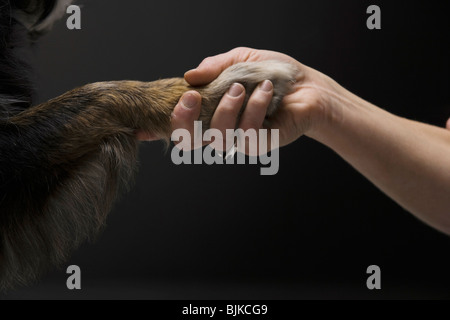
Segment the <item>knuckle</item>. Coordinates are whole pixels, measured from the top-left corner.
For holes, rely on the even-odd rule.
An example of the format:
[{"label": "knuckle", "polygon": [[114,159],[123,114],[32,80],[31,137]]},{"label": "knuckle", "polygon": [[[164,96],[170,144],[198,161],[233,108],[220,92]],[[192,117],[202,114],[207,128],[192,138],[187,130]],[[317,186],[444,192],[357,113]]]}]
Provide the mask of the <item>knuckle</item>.
[{"label": "knuckle", "polygon": [[231,50],[231,52],[236,53],[242,52],[242,51],[246,49],[246,48],[242,46],[238,46],[240,47],[237,47]]},{"label": "knuckle", "polygon": [[224,95],[217,108],[218,109],[225,112],[234,114],[238,112],[241,107],[243,102],[241,98],[239,97],[233,97],[226,95]]},{"label": "knuckle", "polygon": [[250,49],[250,48],[243,46],[239,46],[232,50],[233,51],[236,53],[246,53],[251,50]]},{"label": "knuckle", "polygon": [[211,63],[212,59],[212,57],[208,57],[204,58],[200,64],[201,65],[209,65]]},{"label": "knuckle", "polygon": [[248,105],[252,107],[263,108],[267,108],[271,100],[271,96],[266,94],[257,94],[250,98]]},{"label": "knuckle", "polygon": [[238,47],[230,51],[231,55],[238,59],[238,61],[247,61],[250,56],[251,56],[253,50],[247,47]]},{"label": "knuckle", "polygon": [[245,133],[247,130],[254,129],[259,129],[260,125],[255,119],[247,119],[241,122],[240,127]]},{"label": "knuckle", "polygon": [[239,110],[239,104],[238,106],[235,102],[227,100],[228,101],[225,101],[218,106],[216,112],[220,114],[222,116],[231,117],[235,117],[237,114]]},{"label": "knuckle", "polygon": [[323,97],[319,94],[314,94],[310,95],[310,104],[316,106],[322,105],[323,103]]}]

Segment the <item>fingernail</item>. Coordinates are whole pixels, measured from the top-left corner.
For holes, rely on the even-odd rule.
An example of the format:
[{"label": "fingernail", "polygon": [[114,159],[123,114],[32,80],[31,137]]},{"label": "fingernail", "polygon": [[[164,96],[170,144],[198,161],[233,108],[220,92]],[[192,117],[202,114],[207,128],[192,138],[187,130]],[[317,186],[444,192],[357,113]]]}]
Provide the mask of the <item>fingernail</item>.
[{"label": "fingernail", "polygon": [[241,95],[244,90],[243,86],[242,85],[238,83],[234,83],[230,88],[228,91],[228,94],[233,97],[237,97]]},{"label": "fingernail", "polygon": [[269,92],[273,89],[273,85],[271,81],[270,80],[266,80],[260,85],[260,89],[264,91]]},{"label": "fingernail", "polygon": [[184,107],[190,109],[196,106],[197,102],[197,100],[195,96],[191,94],[185,94],[183,97],[181,102]]}]

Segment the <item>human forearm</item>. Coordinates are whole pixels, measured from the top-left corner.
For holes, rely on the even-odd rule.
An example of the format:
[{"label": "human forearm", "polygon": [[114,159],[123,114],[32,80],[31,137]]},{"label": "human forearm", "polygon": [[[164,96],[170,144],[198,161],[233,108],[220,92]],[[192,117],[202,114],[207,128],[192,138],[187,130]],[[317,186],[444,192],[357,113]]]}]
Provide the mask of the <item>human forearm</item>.
[{"label": "human forearm", "polygon": [[450,132],[444,129],[402,118],[389,113],[361,99],[340,87],[339,94],[331,98],[333,114],[309,135],[328,146],[335,151],[391,198],[407,210],[432,226],[450,235]]},{"label": "human forearm", "polygon": [[196,69],[191,70],[185,74],[186,80],[192,85],[206,84],[216,78],[228,66],[244,61],[253,61],[276,60],[291,63],[299,69],[291,92],[284,97],[282,106],[269,118],[268,127],[279,130],[280,146],[289,144],[304,134],[316,139],[334,150],[379,188],[403,207],[437,229],[450,234],[450,131],[398,117],[375,106],[352,94],[326,75],[304,65],[292,58],[277,52],[247,48],[236,48],[226,53],[205,59]]}]

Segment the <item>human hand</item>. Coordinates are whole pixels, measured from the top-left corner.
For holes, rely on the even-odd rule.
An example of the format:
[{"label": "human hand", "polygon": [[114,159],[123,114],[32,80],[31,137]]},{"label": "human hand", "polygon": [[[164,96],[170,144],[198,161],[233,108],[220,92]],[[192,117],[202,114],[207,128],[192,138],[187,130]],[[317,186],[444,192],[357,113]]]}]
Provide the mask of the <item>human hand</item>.
[{"label": "human hand", "polygon": [[[228,150],[230,146],[227,146],[226,135],[226,129],[235,128],[237,118],[241,110],[242,105],[245,99],[245,89],[243,85],[235,82],[224,95],[218,105],[213,115],[209,126],[222,132],[223,141],[215,141],[210,145],[217,150]],[[245,112],[243,112],[240,118],[239,127],[245,131],[251,128],[262,127],[264,122],[267,109],[271,101],[273,93],[273,85],[268,79],[258,85],[250,97],[247,103]],[[183,95],[173,111],[171,120],[172,130],[181,128],[187,130],[194,137],[194,121],[198,119],[200,113],[201,103],[201,98],[198,92],[194,91],[188,91]],[[249,145],[246,145],[246,150],[242,151],[248,154],[256,155],[257,150],[250,150]],[[209,144],[205,140],[202,144]],[[184,150],[189,146],[183,146]],[[195,147],[191,144],[191,148]],[[270,135],[268,139],[270,142]]]},{"label": "human hand", "polygon": [[[339,96],[339,90],[345,90],[330,78],[313,69],[305,66],[294,59],[284,54],[276,52],[246,48],[236,48],[226,53],[207,58],[195,69],[186,72],[185,78],[192,86],[204,85],[215,79],[223,70],[236,63],[243,62],[274,60],[290,63],[296,66],[298,70],[292,92],[286,95],[277,111],[262,126],[266,109],[272,95],[259,96],[260,101],[253,105],[249,103],[243,113],[239,127],[245,130],[251,128],[257,130],[262,128],[273,129],[279,129],[280,147],[289,144],[304,134],[311,135],[321,126],[326,124],[328,116],[332,116],[333,97]],[[237,114],[242,105],[242,100],[235,99],[221,102],[214,115],[214,123],[211,127],[234,129]],[[188,124],[171,120],[175,128],[184,127]],[[174,117],[183,118],[186,113],[177,113],[181,110],[174,109]]]},{"label": "human hand", "polygon": [[[233,128],[236,124],[236,119],[239,115],[241,111],[243,103],[246,98],[245,89],[243,85],[238,83],[234,83],[228,89],[217,104],[210,105],[214,107],[213,112],[208,120],[208,126],[221,132],[223,140],[217,141],[213,141],[210,145],[217,150],[227,150],[232,146],[226,140],[227,134],[226,129]],[[267,80],[261,82],[255,89],[249,98],[246,105],[246,112],[240,116],[240,120],[239,125],[244,131],[253,127],[261,127],[265,119],[266,112],[271,102],[273,91],[273,86],[271,81]],[[171,130],[182,129],[188,131],[191,137],[195,137],[194,130],[195,130],[194,121],[198,120],[201,111],[202,103],[202,98],[199,92],[191,90],[183,94],[174,108],[171,115]],[[154,135],[149,132],[139,130],[135,132],[137,140],[148,141],[162,139],[162,136]],[[181,149],[186,150],[194,148],[194,139],[190,139],[191,145],[184,145],[183,140],[174,142],[181,145]],[[256,150],[250,150],[250,146],[246,145],[247,150],[242,150],[248,154],[253,154]],[[203,145],[211,143],[207,141],[203,141]],[[180,137],[183,139],[184,135]]]}]

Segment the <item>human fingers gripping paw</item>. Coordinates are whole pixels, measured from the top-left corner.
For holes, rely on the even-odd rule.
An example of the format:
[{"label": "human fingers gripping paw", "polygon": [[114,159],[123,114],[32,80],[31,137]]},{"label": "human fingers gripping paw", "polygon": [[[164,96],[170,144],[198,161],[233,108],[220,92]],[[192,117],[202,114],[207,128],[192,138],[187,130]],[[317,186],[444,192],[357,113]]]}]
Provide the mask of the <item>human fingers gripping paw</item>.
[{"label": "human fingers gripping paw", "polygon": [[[191,141],[183,141],[183,137],[188,136],[184,134],[180,131],[185,131],[189,132],[189,136],[194,137],[194,122],[199,118],[201,107],[201,95],[196,91],[191,90],[184,93],[175,107],[172,113],[171,118],[171,125],[173,133],[171,137],[175,138],[174,142],[179,148],[183,148],[185,150],[189,150],[194,147],[194,143],[191,138]],[[181,133],[177,136],[177,131]]]},{"label": "human fingers gripping paw", "polygon": [[[258,85],[250,97],[240,119],[239,128],[242,129],[242,134],[238,135],[237,147],[239,151],[244,152],[248,155],[255,156],[259,154],[258,147],[258,142],[260,138],[260,131],[263,127],[263,125],[267,112],[268,108],[271,103],[273,96],[273,83],[269,80],[265,80]],[[246,146],[243,149],[242,146]]]},{"label": "human fingers gripping paw", "polygon": [[227,61],[229,60],[223,58],[223,54],[215,56],[205,58],[199,65],[199,66],[186,72],[184,76],[185,80],[191,85],[195,86],[204,85],[212,81],[219,76],[219,74],[232,64],[232,61]]},{"label": "human fingers gripping paw", "polygon": [[[238,63],[228,68],[220,74],[218,78],[206,86],[198,89],[204,99],[200,117],[205,129],[217,129],[219,134],[215,134],[206,131],[207,140],[220,139],[213,144],[215,150],[229,150],[235,139],[229,139],[228,132],[233,131],[238,125],[243,130],[251,129],[258,130],[262,128],[265,117],[274,114],[285,94],[291,91],[294,81],[295,67],[285,62],[273,61]],[[243,148],[241,152],[247,152]],[[226,144],[222,143],[225,139]],[[234,94],[235,90],[239,91]]]},{"label": "human fingers gripping paw", "polygon": [[252,94],[249,99],[246,107],[244,111],[241,116],[239,127],[245,131],[251,129],[258,130],[262,127],[267,111],[269,105],[270,105],[273,95],[273,83],[269,80],[265,80],[257,86]]},{"label": "human fingers gripping paw", "polygon": [[229,141],[226,139],[227,135],[227,129],[235,129],[238,116],[244,102],[245,96],[245,89],[243,85],[239,83],[234,83],[227,92],[221,99],[215,111],[211,120],[211,128],[219,130],[223,139],[222,141],[213,141],[211,145],[213,148],[219,151],[227,150],[231,148],[234,141]]}]

